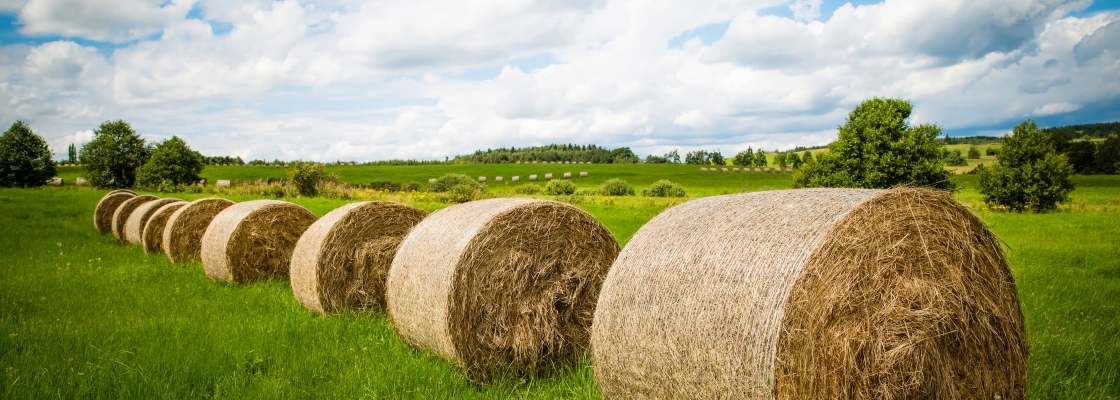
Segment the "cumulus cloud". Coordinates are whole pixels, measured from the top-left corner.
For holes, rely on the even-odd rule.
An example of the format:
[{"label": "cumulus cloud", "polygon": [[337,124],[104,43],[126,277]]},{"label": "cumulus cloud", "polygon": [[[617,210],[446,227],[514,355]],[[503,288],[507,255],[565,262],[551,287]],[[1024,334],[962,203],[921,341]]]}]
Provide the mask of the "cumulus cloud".
[{"label": "cumulus cloud", "polygon": [[1080,105],[1064,102],[1059,103],[1050,103],[1035,109],[1031,114],[1038,116],[1043,116],[1066,113],[1080,109]]},{"label": "cumulus cloud", "polygon": [[19,30],[25,35],[56,35],[102,41],[120,42],[146,38],[159,32],[165,24],[184,18],[193,6],[194,0],[174,0],[169,2],[162,0],[30,0],[20,9],[19,20],[23,27]]}]

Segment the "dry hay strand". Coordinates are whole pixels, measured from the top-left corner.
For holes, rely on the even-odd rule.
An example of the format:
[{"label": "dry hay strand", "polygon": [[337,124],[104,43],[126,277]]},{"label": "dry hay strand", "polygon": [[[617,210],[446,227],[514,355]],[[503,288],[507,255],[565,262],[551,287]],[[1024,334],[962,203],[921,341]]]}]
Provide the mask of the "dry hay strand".
[{"label": "dry hay strand", "polygon": [[[861,189],[814,189],[760,192],[698,199],[667,210],[638,230],[614,264],[603,287],[592,333],[594,373],[605,398],[668,398],[889,399],[1024,398],[1027,351],[1022,315],[1014,283],[999,241],[982,221],[944,192],[906,188],[886,191]],[[710,241],[701,227],[720,224],[734,240]]]},{"label": "dry hay strand", "polygon": [[142,240],[142,235],[146,224],[154,212],[164,205],[182,201],[181,199],[173,198],[163,198],[146,202],[140,205],[133,210],[126,220],[123,230],[123,241],[128,244],[140,244]]},{"label": "dry hay strand", "polygon": [[326,314],[345,309],[368,309],[383,310],[385,306],[385,284],[392,261],[400,244],[409,231],[429,214],[425,211],[399,203],[372,201],[349,204],[332,211],[311,225],[296,244],[291,261],[291,285],[296,298],[307,308],[321,314]]},{"label": "dry hay strand", "polygon": [[288,202],[273,200],[255,200],[235,204],[218,213],[201,238],[201,259],[206,275],[213,279],[241,284],[273,278],[288,279],[290,262],[294,248],[301,235],[316,221],[317,217],[304,207]]},{"label": "dry hay strand", "polygon": [[158,208],[154,211],[143,226],[141,237],[141,244],[145,252],[149,254],[161,252],[165,228],[169,219],[174,212],[189,203],[185,201],[178,201],[172,203],[166,204]]},{"label": "dry hay strand", "polygon": [[111,225],[111,230],[114,236],[123,244],[127,244],[124,234],[125,227],[128,219],[136,208],[146,203],[160,199],[152,195],[140,195],[128,199],[121,203],[113,213]]},{"label": "dry hay strand", "polygon": [[397,333],[413,347],[432,350],[464,368],[471,377],[484,382],[501,376],[545,373],[569,366],[587,349],[596,300],[605,274],[620,250],[616,240],[595,218],[568,204],[552,201],[504,198],[469,202],[437,211],[415,227],[402,243],[390,270],[387,285],[387,308]]},{"label": "dry hay strand", "polygon": [[164,252],[173,263],[185,262],[200,257],[201,238],[213,219],[223,210],[235,204],[233,201],[220,198],[202,198],[189,203],[174,211],[169,218],[163,231],[162,248]]},{"label": "dry hay strand", "polygon": [[116,190],[108,193],[101,198],[95,208],[93,215],[93,221],[95,228],[101,234],[106,234],[112,232],[112,226],[113,216],[117,208],[125,201],[136,196],[134,192],[127,190]]}]

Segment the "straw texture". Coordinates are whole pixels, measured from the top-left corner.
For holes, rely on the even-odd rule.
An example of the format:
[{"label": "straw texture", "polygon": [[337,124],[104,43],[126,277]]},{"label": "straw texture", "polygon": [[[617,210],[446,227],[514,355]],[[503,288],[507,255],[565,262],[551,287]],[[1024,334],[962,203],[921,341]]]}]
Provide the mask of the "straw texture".
[{"label": "straw texture", "polygon": [[564,203],[527,199],[492,199],[459,204],[434,213],[414,228],[401,245],[391,267],[387,284],[388,311],[399,335],[412,346],[432,350],[464,368],[472,378],[485,381],[500,375],[521,375],[547,371],[570,365],[587,349],[589,329],[602,279],[620,250],[616,241],[598,221],[576,208]]},{"label": "straw texture", "polygon": [[185,201],[179,201],[164,205],[155,210],[144,225],[141,237],[141,244],[145,252],[149,254],[163,252],[162,245],[165,227],[172,214],[177,210],[188,203]]},{"label": "straw texture", "polygon": [[219,198],[203,198],[191,202],[175,211],[169,218],[163,231],[162,247],[164,252],[172,262],[178,263],[198,258],[200,254],[202,236],[215,216],[226,208],[236,204],[232,201]]},{"label": "straw texture", "polygon": [[207,276],[216,280],[238,283],[244,283],[273,278],[288,279],[291,256],[299,237],[317,220],[316,216],[304,207],[288,202],[272,200],[255,200],[235,204],[221,211],[209,225],[201,239],[201,259]]},{"label": "straw texture", "polygon": [[141,195],[129,199],[121,203],[114,212],[112,219],[112,234],[123,244],[127,244],[124,232],[127,220],[135,209],[143,204],[160,199],[152,195]]},{"label": "straw texture", "polygon": [[[605,398],[768,398],[791,399],[848,398],[1012,399],[1025,397],[1027,351],[1023,322],[1013,280],[998,241],[979,219],[945,193],[921,189],[870,190],[854,189],[814,189],[751,193],[698,199],[669,209],[642,227],[619,256],[604,284],[591,335],[595,376]],[[705,233],[710,226],[724,226],[727,241],[711,241]]]},{"label": "straw texture", "polygon": [[101,234],[106,234],[112,232],[112,226],[113,216],[117,208],[125,201],[136,196],[134,192],[126,190],[116,190],[108,193],[101,198],[95,208],[93,216],[93,221],[95,229]]},{"label": "straw texture", "polygon": [[124,242],[128,244],[140,244],[142,240],[143,229],[153,213],[161,207],[168,204],[183,201],[176,198],[162,198],[143,203],[134,209],[128,217],[125,223],[123,231]]},{"label": "straw texture", "polygon": [[291,270],[291,285],[296,298],[307,308],[321,314],[327,314],[346,308],[383,310],[385,306],[385,286],[388,272],[400,243],[411,229],[428,215],[425,211],[399,203],[372,201],[345,205],[330,212],[310,226],[300,238],[292,255]]}]

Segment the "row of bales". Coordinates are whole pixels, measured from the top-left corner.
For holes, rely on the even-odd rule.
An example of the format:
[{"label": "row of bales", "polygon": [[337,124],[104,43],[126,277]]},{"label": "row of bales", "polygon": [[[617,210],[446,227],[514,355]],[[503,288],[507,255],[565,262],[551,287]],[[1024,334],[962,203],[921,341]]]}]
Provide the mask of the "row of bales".
[{"label": "row of bales", "polygon": [[742,168],[734,167],[730,169],[725,167],[720,168],[712,167],[700,167],[700,172],[718,172],[749,173],[753,171],[755,173],[792,173],[793,169],[788,167],[783,170],[782,168],[778,167],[771,168],[767,167],[763,168]]},{"label": "row of bales", "polygon": [[[639,229],[624,249],[598,220],[570,204],[537,199],[499,198],[454,205],[431,214],[404,204],[376,201],[347,204],[319,218],[299,205],[275,200],[233,201],[210,197],[189,202],[122,191],[109,192],[96,206],[95,228],[152,253],[163,252],[175,264],[199,258],[208,278],[240,285],[263,279],[288,279],[299,303],[323,316],[347,309],[385,310],[400,338],[413,347],[436,352],[479,381],[548,373],[570,366],[590,351],[595,378],[605,398],[1024,398],[1027,354],[1024,325],[1016,290],[1000,242],[975,215],[944,192],[913,188],[889,189],[811,189],[758,192],[696,199],[666,210]],[[714,240],[709,233],[714,225],[726,234]]]},{"label": "row of bales", "polygon": [[[573,175],[572,172],[565,172],[561,175],[563,179],[572,179]],[[553,180],[553,173],[546,173],[542,176],[544,180]],[[505,182],[504,176],[494,176],[494,182]],[[538,175],[534,174],[528,176],[528,181],[538,181]],[[516,175],[511,177],[511,182],[521,182],[521,177]],[[479,176],[477,180],[481,183],[486,183],[488,179],[486,176]],[[588,172],[584,171],[580,171],[578,175],[580,178],[584,178],[588,177]],[[438,180],[435,178],[428,178],[428,184],[435,184]]]}]

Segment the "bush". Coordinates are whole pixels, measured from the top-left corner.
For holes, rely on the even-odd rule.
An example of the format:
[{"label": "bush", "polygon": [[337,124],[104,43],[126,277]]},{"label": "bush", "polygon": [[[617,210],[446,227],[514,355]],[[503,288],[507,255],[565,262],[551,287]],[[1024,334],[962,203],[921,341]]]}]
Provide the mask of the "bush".
[{"label": "bush", "polygon": [[56,167],[52,158],[52,154],[45,140],[33,132],[23,121],[16,121],[0,138],[0,187],[37,187],[45,185],[56,173]]},{"label": "bush", "polygon": [[484,189],[481,185],[476,182],[473,184],[461,183],[450,188],[446,193],[446,201],[453,203],[463,203],[478,199],[482,196]]},{"label": "bush", "polygon": [[752,148],[748,147],[748,149],[740,152],[735,155],[733,159],[733,164],[738,166],[747,167],[752,167],[754,163],[754,153]]},{"label": "bush", "polygon": [[1058,154],[1048,134],[1039,129],[1033,121],[1028,120],[1015,127],[1011,136],[1002,138],[1003,146],[997,153],[998,164],[990,168],[984,168],[979,171],[979,189],[987,205],[995,207],[1002,207],[1018,212],[1028,210],[1036,212],[1044,212],[1056,209],[1058,203],[1068,201],[1070,192],[1074,187],[1071,177],[1073,171],[1065,155]]},{"label": "bush", "polygon": [[135,185],[137,170],[148,161],[150,150],[143,139],[132,129],[130,125],[122,120],[103,122],[94,132],[94,140],[82,146],[79,152],[79,158],[86,177],[92,186],[99,188],[130,188]]},{"label": "bush", "polygon": [[544,194],[549,195],[557,196],[564,195],[570,195],[575,193],[577,189],[575,184],[568,180],[552,180],[547,183],[544,189]]},{"label": "bush", "polygon": [[990,147],[988,147],[987,149],[986,147],[985,154],[987,156],[992,156],[996,155],[996,151],[994,148]]},{"label": "bush", "polygon": [[291,165],[287,172],[289,180],[295,187],[299,194],[302,196],[312,197],[317,195],[319,191],[318,187],[322,182],[329,181],[330,178],[325,171],[323,164],[315,162],[294,161]]},{"label": "bush", "polygon": [[437,192],[446,192],[457,186],[464,185],[472,186],[472,188],[481,188],[482,184],[475,179],[463,174],[449,173],[438,178],[431,186],[431,190]]},{"label": "bush", "polygon": [[204,156],[189,148],[184,141],[176,136],[158,144],[151,152],[150,158],[137,172],[137,185],[149,188],[155,188],[179,185],[194,184],[200,180],[199,174],[204,167]]},{"label": "bush", "polygon": [[970,146],[970,147],[967,154],[967,158],[970,159],[979,159],[981,156],[980,151],[974,146]]},{"label": "bush", "polygon": [[960,150],[952,150],[954,151],[945,150],[944,155],[944,161],[946,165],[951,166],[968,166],[968,161],[962,154]]},{"label": "bush", "polygon": [[606,181],[600,186],[599,193],[608,196],[631,196],[635,195],[635,189],[626,181],[618,178],[614,178]]},{"label": "bush", "polygon": [[642,194],[643,196],[652,197],[686,197],[686,190],[680,185],[667,180],[660,180],[655,182],[648,189],[643,189]]},{"label": "bush", "polygon": [[530,183],[518,186],[514,189],[515,193],[529,195],[535,195],[541,193],[541,188],[538,184],[534,183]]},{"label": "bush", "polygon": [[374,181],[369,184],[369,188],[376,190],[381,190],[393,192],[401,190],[401,186],[393,182],[389,181]]},{"label": "bush", "polygon": [[838,140],[830,144],[828,152],[818,154],[813,162],[808,163],[794,175],[793,187],[833,187],[890,188],[907,185],[931,187],[941,189],[952,189],[956,186],[949,180],[950,172],[945,169],[944,158],[944,146],[936,139],[941,133],[941,128],[935,125],[924,124],[914,127],[909,126],[908,121],[912,111],[911,103],[902,99],[875,98],[863,102],[850,113],[844,125],[840,126]]}]

